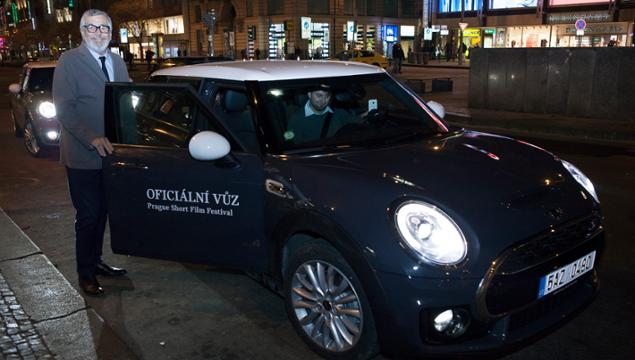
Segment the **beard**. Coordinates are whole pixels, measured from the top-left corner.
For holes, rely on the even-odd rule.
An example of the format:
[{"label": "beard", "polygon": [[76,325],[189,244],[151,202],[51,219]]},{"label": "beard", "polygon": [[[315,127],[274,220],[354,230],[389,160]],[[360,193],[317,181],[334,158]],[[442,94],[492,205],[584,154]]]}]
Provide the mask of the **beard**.
[{"label": "beard", "polygon": [[110,40],[108,39],[100,39],[96,40],[92,39],[85,39],[86,46],[91,50],[97,53],[103,54],[106,50],[108,47]]}]

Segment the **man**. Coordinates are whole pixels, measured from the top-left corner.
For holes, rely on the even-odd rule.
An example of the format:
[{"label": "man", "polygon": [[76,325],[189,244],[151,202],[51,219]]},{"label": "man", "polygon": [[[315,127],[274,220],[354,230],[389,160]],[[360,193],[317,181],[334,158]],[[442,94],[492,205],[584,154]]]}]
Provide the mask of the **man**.
[{"label": "man", "polygon": [[330,106],[332,95],[329,86],[325,85],[320,85],[319,87],[307,93],[308,99],[304,107],[292,114],[288,122],[287,130],[284,135],[285,140],[298,144],[317,140],[332,136],[343,126],[354,121],[354,117],[346,111],[338,109],[333,110]]},{"label": "man", "polygon": [[53,97],[57,111],[57,116],[62,125],[60,144],[60,161],[66,168],[71,198],[76,211],[75,231],[76,235],[76,261],[80,287],[87,295],[97,295],[104,292],[95,275],[110,276],[120,276],[126,274],[125,270],[107,265],[101,260],[103,239],[107,214],[101,173],[102,158],[112,153],[114,147],[104,135],[104,107],[105,83],[109,81],[129,81],[127,69],[122,59],[109,51],[108,46],[112,36],[112,21],[104,11],[90,9],[83,14],[80,21],[80,31],[83,41],[79,47],[65,52],[61,57],[54,72],[53,89]]}]

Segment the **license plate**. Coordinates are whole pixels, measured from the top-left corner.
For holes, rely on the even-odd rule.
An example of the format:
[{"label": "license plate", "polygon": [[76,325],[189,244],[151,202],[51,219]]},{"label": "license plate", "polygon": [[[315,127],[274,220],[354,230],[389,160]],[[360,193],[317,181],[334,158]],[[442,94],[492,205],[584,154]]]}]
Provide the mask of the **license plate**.
[{"label": "license plate", "polygon": [[596,252],[595,250],[569,264],[558,269],[542,277],[540,281],[538,296],[540,298],[565,286],[589,271],[593,269]]}]

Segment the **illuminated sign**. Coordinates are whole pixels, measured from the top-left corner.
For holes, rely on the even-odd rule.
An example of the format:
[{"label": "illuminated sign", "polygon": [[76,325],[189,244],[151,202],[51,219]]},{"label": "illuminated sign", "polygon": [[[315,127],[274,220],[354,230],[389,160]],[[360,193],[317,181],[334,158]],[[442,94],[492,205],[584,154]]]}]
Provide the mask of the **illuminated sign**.
[{"label": "illuminated sign", "polygon": [[491,0],[491,4],[490,9],[495,9],[516,8],[527,8],[536,7],[537,0]]},{"label": "illuminated sign", "polygon": [[480,35],[480,29],[478,28],[468,28],[463,31],[463,36],[466,37],[479,37]]},{"label": "illuminated sign", "polygon": [[124,44],[127,43],[128,43],[128,32],[126,28],[120,28],[120,43]]},{"label": "illuminated sign", "polygon": [[397,26],[395,25],[385,25],[383,29],[384,29],[384,40],[387,42],[393,42],[397,41]]},{"label": "illuminated sign", "polygon": [[581,5],[594,4],[609,3],[609,0],[549,0],[550,7],[551,6],[570,6]]},{"label": "illuminated sign", "polygon": [[400,28],[402,38],[403,37],[414,37],[415,35],[415,26],[402,25]]},{"label": "illuminated sign", "polygon": [[347,24],[347,41],[353,41],[354,37],[355,30],[354,21],[348,21]]},{"label": "illuminated sign", "polygon": [[301,38],[304,39],[310,39],[311,37],[311,18],[309,17],[301,17]]}]

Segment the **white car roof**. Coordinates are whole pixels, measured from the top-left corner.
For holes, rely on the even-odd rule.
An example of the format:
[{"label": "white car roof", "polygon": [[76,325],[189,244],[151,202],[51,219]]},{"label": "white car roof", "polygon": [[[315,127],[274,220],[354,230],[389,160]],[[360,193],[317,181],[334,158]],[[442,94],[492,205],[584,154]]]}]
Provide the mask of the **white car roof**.
[{"label": "white car roof", "polygon": [[316,61],[278,60],[257,60],[255,61],[242,61],[214,62],[162,69],[153,73],[152,76],[171,76],[194,77],[247,81],[288,80],[292,79],[313,78],[334,77],[383,73],[383,69],[379,67],[356,62],[333,61],[321,60]]},{"label": "white car roof", "polygon": [[24,64],[24,67],[33,68],[45,68],[56,67],[57,62],[55,61],[37,61],[35,62],[28,62]]}]

